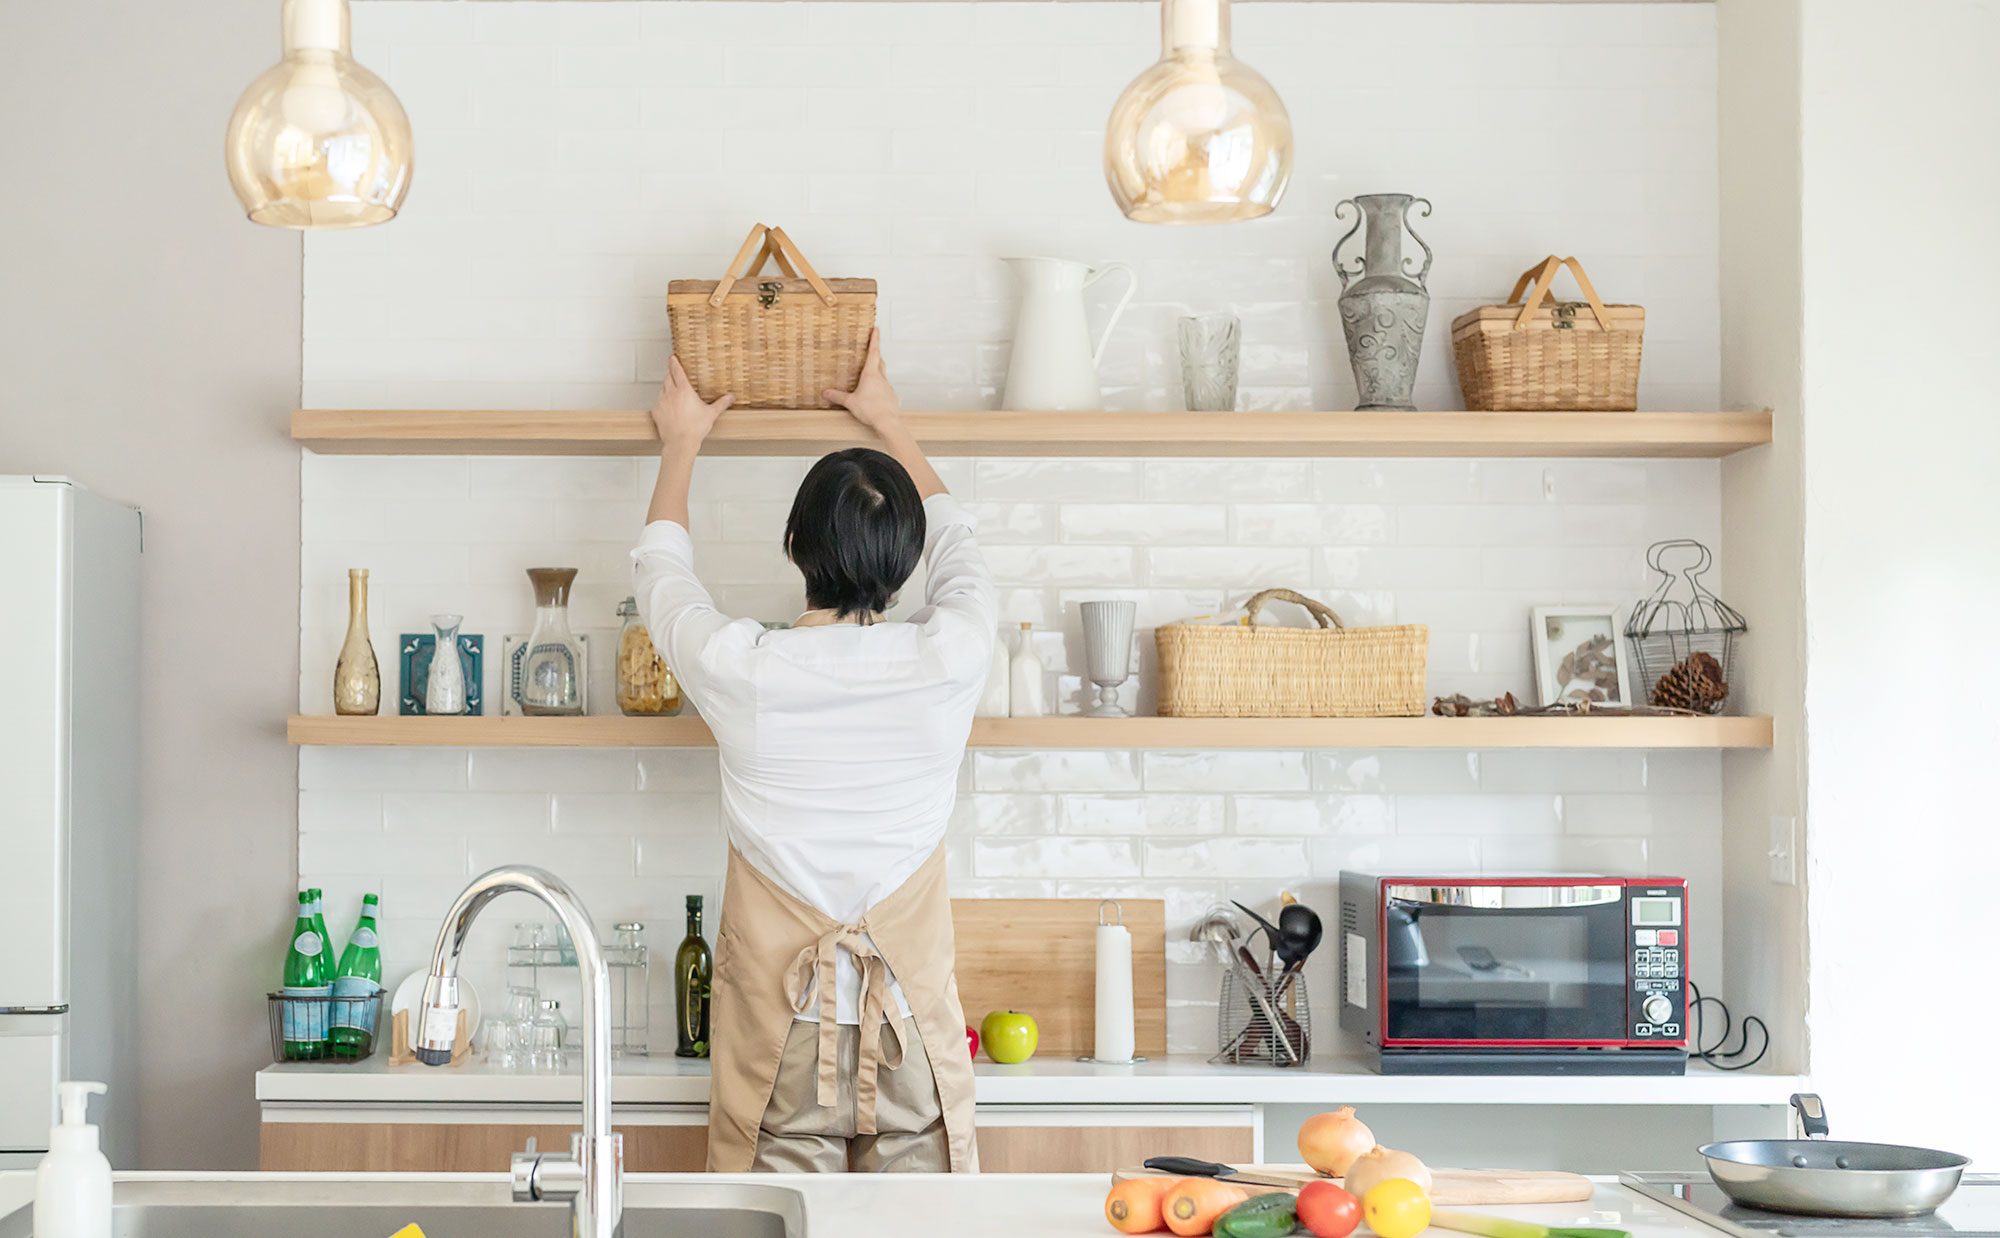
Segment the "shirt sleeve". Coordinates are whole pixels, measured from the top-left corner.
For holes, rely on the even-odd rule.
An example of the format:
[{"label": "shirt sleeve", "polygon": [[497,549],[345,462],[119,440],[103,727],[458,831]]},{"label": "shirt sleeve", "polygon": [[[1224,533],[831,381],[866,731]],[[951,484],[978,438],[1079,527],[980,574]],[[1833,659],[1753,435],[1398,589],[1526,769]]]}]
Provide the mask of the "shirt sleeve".
[{"label": "shirt sleeve", "polygon": [[963,650],[965,673],[985,678],[998,623],[997,595],[975,537],[976,521],[950,494],[940,493],[925,500],[926,538],[924,557],[926,580],[925,607],[911,618],[945,640],[950,647]]},{"label": "shirt sleeve", "polygon": [[733,622],[719,611],[694,572],[694,546],[688,530],[675,521],[659,520],[647,524],[633,552],[635,597],[639,613],[656,648],[699,707],[709,709],[710,651],[716,637]]}]

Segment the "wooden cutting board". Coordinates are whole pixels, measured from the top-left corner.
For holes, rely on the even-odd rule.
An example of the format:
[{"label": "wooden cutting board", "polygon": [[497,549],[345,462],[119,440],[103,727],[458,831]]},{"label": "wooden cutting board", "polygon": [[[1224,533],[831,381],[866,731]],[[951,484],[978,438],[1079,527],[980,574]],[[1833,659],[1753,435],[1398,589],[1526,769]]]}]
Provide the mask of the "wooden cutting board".
[{"label": "wooden cutting board", "polygon": [[[1090,1054],[1094,1047],[1096,943],[1099,899],[954,899],[953,903],[957,981],[967,1020],[975,1028],[993,1010],[1020,1010],[1035,1017],[1039,1034],[1037,1057],[1073,1057]],[[1156,899],[1119,899],[1125,925],[1132,935],[1136,1054],[1157,1059],[1166,1053],[1164,901]]]},{"label": "wooden cutting board", "polygon": [[[1587,1201],[1593,1194],[1593,1183],[1581,1175],[1563,1172],[1490,1169],[1433,1169],[1432,1204],[1441,1207],[1466,1207]],[[1286,1185],[1246,1183],[1237,1178],[1224,1179],[1254,1194],[1277,1190],[1294,1190],[1321,1177],[1301,1164],[1237,1165],[1239,1171]],[[1113,1174],[1113,1182],[1145,1177],[1169,1176],[1143,1168],[1120,1169]]]}]

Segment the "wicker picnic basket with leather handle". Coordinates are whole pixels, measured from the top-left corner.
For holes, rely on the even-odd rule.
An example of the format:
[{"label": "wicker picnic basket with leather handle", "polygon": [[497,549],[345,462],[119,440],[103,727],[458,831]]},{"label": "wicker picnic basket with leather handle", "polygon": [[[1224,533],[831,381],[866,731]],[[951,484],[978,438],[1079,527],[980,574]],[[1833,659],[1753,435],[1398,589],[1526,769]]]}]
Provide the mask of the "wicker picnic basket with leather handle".
[{"label": "wicker picnic basket with leather handle", "polygon": [[[1505,304],[1479,307],[1457,317],[1452,324],[1452,343],[1466,409],[1483,411],[1635,411],[1646,312],[1638,305],[1605,305],[1576,258],[1551,256],[1522,274]],[[1583,303],[1548,300],[1555,275],[1567,266],[1584,296]]]},{"label": "wicker picnic basket with leather handle", "polygon": [[[1428,632],[1424,624],[1346,628],[1332,609],[1291,589],[1265,589],[1248,600],[1242,622],[1223,625],[1180,623],[1164,625],[1155,630],[1159,667],[1159,715],[1180,717],[1368,717],[1421,715],[1424,711]],[[1304,607],[1317,621],[1315,629],[1253,625],[1259,611],[1270,600],[1290,601]]]},{"label": "wicker picnic basket with leather handle", "polygon": [[[825,408],[824,389],[852,390],[858,378],[876,313],[876,281],[856,278],[822,279],[782,229],[756,224],[720,280],[672,280],[666,300],[675,353],[701,397],[712,400],[728,392],[741,408]],[[779,276],[763,275],[766,262],[776,262]]]}]

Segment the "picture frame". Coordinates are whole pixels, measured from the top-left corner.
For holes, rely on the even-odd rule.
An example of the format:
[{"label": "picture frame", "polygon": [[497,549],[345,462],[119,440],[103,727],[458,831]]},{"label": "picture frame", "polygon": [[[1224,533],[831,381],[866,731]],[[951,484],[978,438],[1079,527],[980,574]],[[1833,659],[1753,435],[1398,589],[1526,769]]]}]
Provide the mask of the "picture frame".
[{"label": "picture frame", "polygon": [[1612,605],[1566,605],[1535,607],[1532,612],[1531,641],[1538,701],[1541,706],[1582,702],[1614,708],[1631,708],[1634,703],[1630,682],[1629,657],[1624,646],[1619,608]]}]

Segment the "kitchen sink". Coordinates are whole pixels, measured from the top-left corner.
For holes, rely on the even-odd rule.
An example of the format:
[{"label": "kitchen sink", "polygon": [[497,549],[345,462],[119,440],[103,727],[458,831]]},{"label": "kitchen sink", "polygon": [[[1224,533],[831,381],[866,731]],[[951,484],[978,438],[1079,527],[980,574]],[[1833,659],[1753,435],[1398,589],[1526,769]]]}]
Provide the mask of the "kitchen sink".
[{"label": "kitchen sink", "polygon": [[[417,1222],[428,1238],[568,1238],[572,1211],[567,1203],[513,1203],[506,1183],[372,1178],[327,1178],[314,1180],[165,1182],[120,1181],[114,1191],[114,1238],[388,1238],[407,1223]],[[788,1188],[742,1183],[628,1183],[623,1218],[624,1238],[805,1238],[803,1198]],[[0,1238],[30,1238],[33,1207],[24,1206],[0,1218]]]}]

